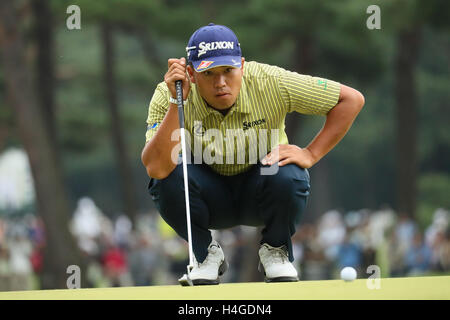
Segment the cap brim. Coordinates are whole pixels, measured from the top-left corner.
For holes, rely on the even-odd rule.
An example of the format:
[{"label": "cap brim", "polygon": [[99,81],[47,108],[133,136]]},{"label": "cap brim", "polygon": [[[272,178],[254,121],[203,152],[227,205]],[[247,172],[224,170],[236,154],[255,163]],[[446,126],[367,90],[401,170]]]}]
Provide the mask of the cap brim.
[{"label": "cap brim", "polygon": [[203,72],[209,69],[222,66],[229,66],[237,68],[241,68],[241,56],[221,56],[219,57],[212,57],[204,59],[205,60],[192,61],[193,66],[195,71],[198,72]]}]

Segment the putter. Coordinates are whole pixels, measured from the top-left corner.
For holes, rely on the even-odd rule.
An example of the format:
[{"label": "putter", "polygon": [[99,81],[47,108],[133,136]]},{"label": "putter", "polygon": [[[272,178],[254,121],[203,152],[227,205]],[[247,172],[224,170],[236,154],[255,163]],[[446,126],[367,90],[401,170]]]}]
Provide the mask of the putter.
[{"label": "putter", "polygon": [[193,266],[192,236],[191,231],[190,211],[188,181],[187,162],[185,134],[184,121],[184,113],[182,83],[181,79],[175,82],[176,88],[179,120],[181,140],[182,152],[182,158],[183,174],[185,193],[186,214],[187,224],[188,241],[189,253],[189,263],[187,267],[187,273],[182,276],[178,281],[183,286],[193,286],[193,283],[189,276]]}]

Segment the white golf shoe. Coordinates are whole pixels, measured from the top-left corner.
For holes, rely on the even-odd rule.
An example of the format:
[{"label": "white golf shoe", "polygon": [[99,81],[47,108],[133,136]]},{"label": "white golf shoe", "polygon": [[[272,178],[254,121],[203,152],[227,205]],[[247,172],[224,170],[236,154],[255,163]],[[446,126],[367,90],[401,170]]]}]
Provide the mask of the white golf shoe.
[{"label": "white golf shoe", "polygon": [[225,259],[223,251],[219,244],[213,239],[208,248],[208,254],[206,258],[202,263],[198,263],[194,255],[194,265],[189,275],[190,279],[194,285],[208,285],[219,284],[219,276],[223,275],[228,268],[228,264]]},{"label": "white golf shoe", "polygon": [[298,274],[295,268],[289,260],[287,251],[285,246],[277,247],[273,247],[265,243],[260,246],[259,252],[260,262],[258,268],[259,271],[264,273],[266,282],[279,282],[298,281]]}]

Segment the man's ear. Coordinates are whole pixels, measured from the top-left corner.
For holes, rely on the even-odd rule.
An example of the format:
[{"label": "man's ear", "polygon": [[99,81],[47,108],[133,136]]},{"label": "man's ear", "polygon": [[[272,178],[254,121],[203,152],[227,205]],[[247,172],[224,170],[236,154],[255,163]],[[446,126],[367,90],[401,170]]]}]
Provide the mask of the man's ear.
[{"label": "man's ear", "polygon": [[243,72],[244,65],[245,59],[244,57],[241,57],[241,71]]},{"label": "man's ear", "polygon": [[186,67],[191,83],[195,83],[195,79],[194,74],[195,71],[193,69],[189,64],[187,67],[187,69]]}]

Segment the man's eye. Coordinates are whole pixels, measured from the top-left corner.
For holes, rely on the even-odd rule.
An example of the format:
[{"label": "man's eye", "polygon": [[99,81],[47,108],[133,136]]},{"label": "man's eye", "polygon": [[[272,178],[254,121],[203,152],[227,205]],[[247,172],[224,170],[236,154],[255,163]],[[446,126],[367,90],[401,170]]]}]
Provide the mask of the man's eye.
[{"label": "man's eye", "polygon": [[211,71],[207,71],[209,70],[205,71],[204,72],[205,77],[206,76],[210,76],[211,75]]}]

